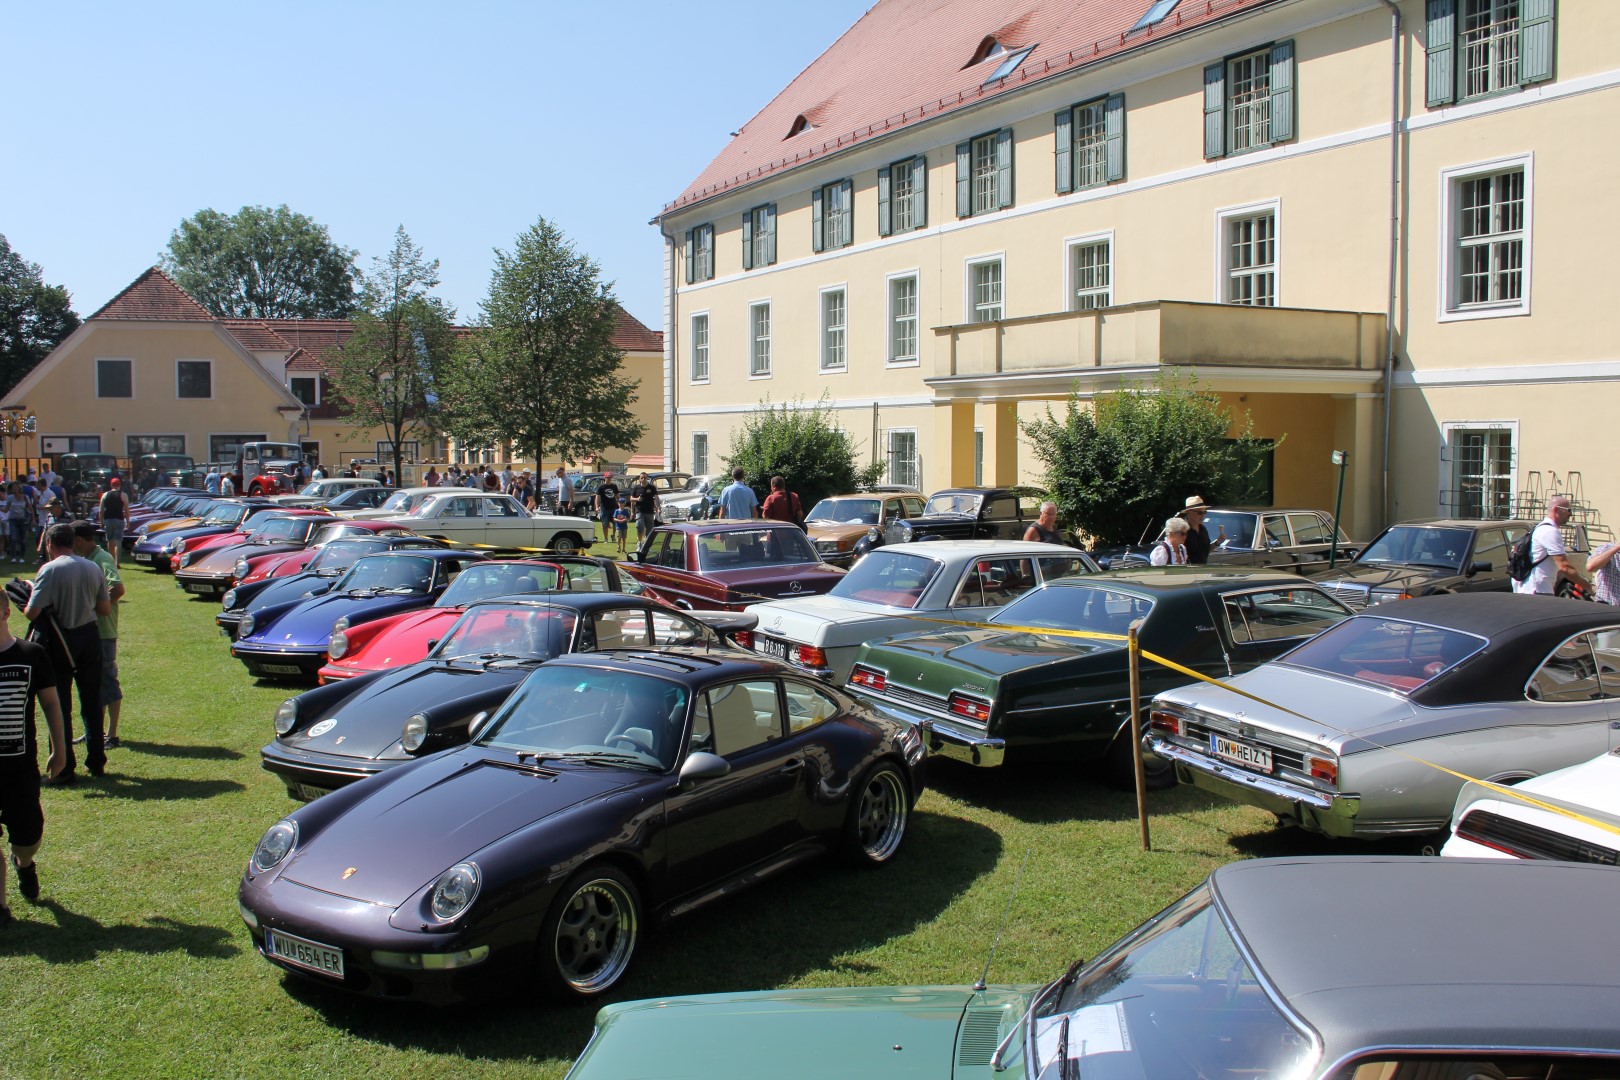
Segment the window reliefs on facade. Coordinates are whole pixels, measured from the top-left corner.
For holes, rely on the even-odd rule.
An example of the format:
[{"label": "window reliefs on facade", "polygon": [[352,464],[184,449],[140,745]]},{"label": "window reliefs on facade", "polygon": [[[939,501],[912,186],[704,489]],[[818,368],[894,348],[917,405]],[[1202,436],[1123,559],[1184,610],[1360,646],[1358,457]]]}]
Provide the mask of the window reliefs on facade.
[{"label": "window reliefs on facade", "polygon": [[1294,45],[1291,40],[1232,56],[1204,68],[1204,153],[1207,160],[1260,149],[1295,138],[1296,107]]},{"label": "window reliefs on facade", "polygon": [[1072,311],[1094,310],[1111,306],[1113,301],[1112,235],[1090,237],[1069,241],[1067,245],[1068,309]]},{"label": "window reliefs on facade", "polygon": [[915,429],[890,429],[887,434],[887,483],[920,487],[917,448],[917,434]]},{"label": "window reliefs on facade", "polygon": [[714,225],[710,223],[687,230],[685,238],[686,262],[686,282],[690,284],[713,279],[715,273],[714,262]]},{"label": "window reliefs on facade", "polygon": [[743,215],[742,228],[742,244],[743,266],[745,270],[772,265],[776,262],[776,207],[773,202],[752,208]]},{"label": "window reliefs on facade", "polygon": [[749,308],[749,335],[750,377],[762,378],[771,376],[771,304],[769,300],[752,303]]},{"label": "window reliefs on facade", "polygon": [[1061,194],[1122,180],[1125,176],[1125,103],[1123,94],[1114,94],[1058,111],[1054,117],[1055,145],[1055,190]]},{"label": "window reliefs on facade", "polygon": [[307,407],[315,407],[320,405],[320,394],[319,375],[292,375],[288,377],[288,387],[294,398]]},{"label": "window reliefs on facade", "polygon": [[1432,108],[1512,90],[1554,78],[1556,0],[1426,0],[1426,104]]},{"label": "window reliefs on facade", "polygon": [[927,164],[925,156],[920,156],[881,167],[878,171],[878,232],[881,237],[923,228],[927,225]]},{"label": "window reliefs on facade", "polygon": [[99,398],[133,398],[132,366],[134,361],[128,359],[103,359],[97,358],[96,363],[97,390],[95,395]]},{"label": "window reliefs on facade", "polygon": [[957,169],[956,174],[957,211],[958,217],[969,217],[1013,206],[1013,133],[1009,127],[959,143],[956,148]]},{"label": "window reliefs on facade", "polygon": [[709,456],[709,440],[707,432],[692,432],[692,453],[691,468],[693,473],[697,475],[704,475],[710,471]]},{"label": "window reliefs on facade", "polygon": [[1530,274],[1533,177],[1529,155],[1446,170],[1442,174],[1442,198],[1445,227],[1442,256],[1443,271],[1441,321],[1530,314]]},{"label": "window reliefs on facade", "polygon": [[695,383],[709,382],[710,374],[709,336],[710,332],[709,313],[695,313],[691,319],[690,345],[691,349],[691,381]]},{"label": "window reliefs on facade", "polygon": [[813,189],[811,196],[812,220],[812,249],[816,252],[848,246],[852,241],[853,204],[852,181],[845,179]]},{"label": "window reliefs on facade", "polygon": [[1253,306],[1277,306],[1279,302],[1279,248],[1278,207],[1275,202],[1260,205],[1226,210],[1217,213],[1218,275],[1218,299],[1223,303]]},{"label": "window reliefs on facade", "polygon": [[823,372],[847,370],[847,289],[841,285],[820,290],[820,367]]},{"label": "window reliefs on facade", "polygon": [[893,276],[888,279],[888,324],[887,363],[896,366],[906,366],[919,364],[919,274],[913,272]]},{"label": "window reliefs on facade", "polygon": [[176,396],[180,399],[208,399],[212,397],[212,360],[176,360]]},{"label": "window reliefs on facade", "polygon": [[1001,321],[1004,317],[1004,283],[1002,258],[998,256],[970,261],[967,265],[967,323],[979,323]]}]

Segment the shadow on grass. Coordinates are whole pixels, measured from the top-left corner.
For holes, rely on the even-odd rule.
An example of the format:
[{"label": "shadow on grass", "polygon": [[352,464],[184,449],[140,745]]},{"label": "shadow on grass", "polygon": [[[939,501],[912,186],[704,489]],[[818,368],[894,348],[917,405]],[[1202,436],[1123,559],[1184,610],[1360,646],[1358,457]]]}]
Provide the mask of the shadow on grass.
[{"label": "shadow on grass", "polygon": [[121,799],[133,801],[147,801],[198,800],[246,790],[245,785],[232,780],[202,780],[175,778],[129,776],[111,772],[100,778],[80,782],[79,787],[86,799]]},{"label": "shadow on grass", "polygon": [[[1135,819],[1137,814],[1134,790],[1118,787],[1099,765],[1088,763],[1044,762],[1011,763],[987,769],[937,757],[929,761],[928,787],[964,804],[1003,814],[1029,824],[1075,821],[1115,821]],[[1221,798],[1187,785],[1148,791],[1149,813],[1188,813],[1222,804]]]},{"label": "shadow on grass", "polygon": [[1437,834],[1415,837],[1393,837],[1374,840],[1341,839],[1324,836],[1295,827],[1279,826],[1270,830],[1231,835],[1228,840],[1232,848],[1246,857],[1260,858],[1288,856],[1339,855],[1421,855],[1426,847],[1433,846],[1436,854],[1444,838]]},{"label": "shadow on grass", "polygon": [[[241,950],[229,931],[215,926],[189,924],[157,916],[142,924],[106,925],[89,917],[72,912],[54,900],[48,898],[36,904],[13,905],[14,922],[0,938],[0,956],[35,955],[51,963],[82,963],[95,960],[100,955],[119,952],[152,954],[182,952],[194,958],[225,959],[238,955]],[[36,916],[41,912],[50,912],[54,925]]]},{"label": "shadow on grass", "polygon": [[572,1060],[585,1047],[599,1005],[639,998],[749,990],[782,986],[808,972],[828,969],[847,972],[855,983],[875,967],[849,955],[907,935],[934,919],[982,876],[993,871],[1002,854],[1002,837],[985,825],[937,814],[914,814],[905,846],[891,864],[871,870],[853,869],[832,858],[807,862],[738,895],[676,920],[642,937],[630,975],[614,992],[591,1004],[547,1004],[533,987],[517,986],[488,1002],[458,1007],[425,1024],[421,1010],[348,997],[293,976],[282,976],[288,993],[355,1037],[433,1053],[463,1053],[474,1047],[480,1057],[504,1060],[532,1058]]},{"label": "shadow on grass", "polygon": [[244,755],[240,752],[223,747],[191,744],[169,744],[131,740],[121,740],[122,748],[158,757],[203,760],[222,760],[231,761],[243,759]]}]

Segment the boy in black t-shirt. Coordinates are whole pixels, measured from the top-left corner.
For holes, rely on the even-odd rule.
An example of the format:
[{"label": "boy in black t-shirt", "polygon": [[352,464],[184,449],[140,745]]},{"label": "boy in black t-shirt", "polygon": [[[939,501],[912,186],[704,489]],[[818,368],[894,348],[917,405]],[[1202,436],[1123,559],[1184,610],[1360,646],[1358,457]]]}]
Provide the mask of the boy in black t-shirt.
[{"label": "boy in black t-shirt", "polygon": [[[17,872],[19,892],[31,902],[41,895],[34,859],[43,834],[44,815],[41,807],[34,706],[36,699],[44,706],[50,738],[48,773],[54,777],[66,768],[66,749],[63,724],[52,665],[43,646],[16,638],[9,629],[10,604],[8,595],[0,590],[0,834],[5,834],[10,844],[10,862]],[[0,859],[0,929],[13,920],[9,906],[5,906],[6,863]]]}]

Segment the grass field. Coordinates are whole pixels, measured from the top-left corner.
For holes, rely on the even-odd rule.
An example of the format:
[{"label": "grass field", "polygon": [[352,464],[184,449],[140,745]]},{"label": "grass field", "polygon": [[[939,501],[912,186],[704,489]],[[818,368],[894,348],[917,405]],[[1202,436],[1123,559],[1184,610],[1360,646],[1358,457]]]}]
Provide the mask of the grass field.
[{"label": "grass field", "polygon": [[[18,920],[0,936],[0,1076],[561,1076],[590,1034],[593,1007],[550,1008],[519,996],[443,1012],[353,999],[285,977],[255,953],[236,910],[235,891],[245,860],[263,830],[292,807],[280,783],[259,768],[258,750],[271,736],[271,716],[287,689],[253,683],[211,622],[218,605],[188,600],[166,576],[126,566],[129,592],[122,610],[120,657],[126,696],[119,749],[110,751],[108,777],[45,793],[46,835],[38,861],[45,896],[37,906],[21,900],[11,883],[7,899]],[[1081,775],[1058,769],[973,770],[936,766],[904,849],[892,865],[867,873],[819,862],[684,919],[644,939],[636,965],[612,999],[759,988],[971,982],[979,975],[1025,854],[1028,865],[990,976],[996,982],[1048,981],[1078,955],[1090,956],[1224,862],[1250,856],[1333,850],[1318,840],[1272,830],[1269,816],[1181,788],[1153,797],[1153,852],[1141,852],[1132,798]]]}]

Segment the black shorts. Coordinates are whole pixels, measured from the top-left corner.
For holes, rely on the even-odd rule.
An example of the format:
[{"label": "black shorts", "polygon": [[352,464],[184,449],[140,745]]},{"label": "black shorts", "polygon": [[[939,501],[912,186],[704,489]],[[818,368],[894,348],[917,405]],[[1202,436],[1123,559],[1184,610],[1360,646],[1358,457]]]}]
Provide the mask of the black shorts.
[{"label": "black shorts", "polygon": [[0,767],[0,835],[8,833],[12,847],[27,847],[38,843],[42,837],[44,818],[40,802],[40,776],[32,761],[28,761],[25,768]]}]

